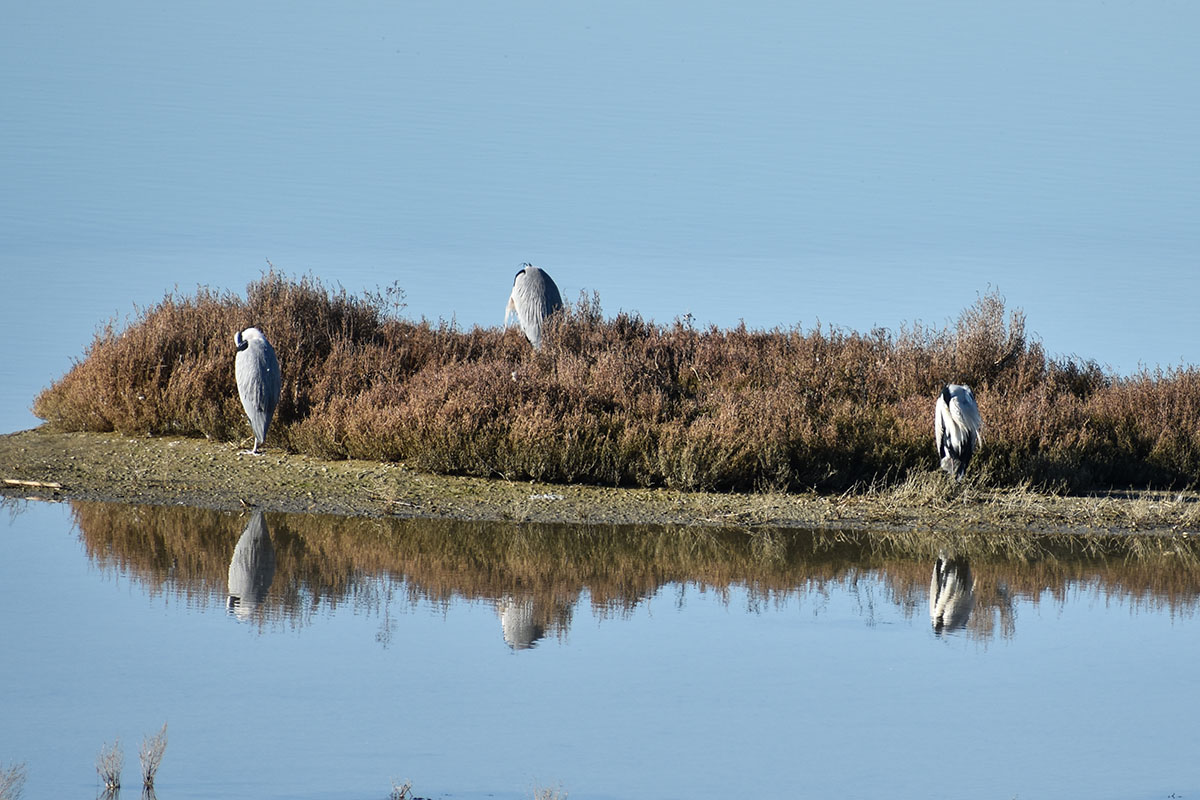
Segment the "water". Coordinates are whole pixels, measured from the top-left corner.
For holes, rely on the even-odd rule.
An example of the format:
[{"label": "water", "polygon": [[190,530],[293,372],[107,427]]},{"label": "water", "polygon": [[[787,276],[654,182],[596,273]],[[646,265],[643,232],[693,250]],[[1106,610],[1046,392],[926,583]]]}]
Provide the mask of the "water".
[{"label": "water", "polygon": [[745,8],[720,3],[454,5],[365,3],[351,10],[308,2],[208,3],[186,8],[118,0],[99,13],[59,2],[15,4],[0,27],[0,185],[0,336],[0,432],[33,426],[30,400],[81,356],[97,325],[199,284],[240,291],[271,262],[292,275],[310,271],[353,292],[399,281],[408,292],[409,314],[470,324],[499,325],[512,275],[523,260],[548,268],[569,299],[597,290],[608,313],[629,309],[664,323],[690,312],[699,322],[767,328],[822,321],[858,330],[951,320],[991,285],[1025,312],[1049,352],[1095,359],[1120,371],[1200,361],[1200,325],[1191,303],[1199,293],[1200,109],[1192,100],[1200,65],[1195,39],[1200,10],[1189,5],[963,4],[942,1],[902,8],[885,2]]},{"label": "water", "polygon": [[[26,798],[85,796],[96,791],[95,757],[118,736],[126,752],[125,793],[138,792],[137,745],[168,721],[168,745],[158,781],[159,797],[306,798],[385,797],[394,777],[430,798],[528,798],[535,787],[561,786],[574,798],[797,797],[1031,797],[1162,798],[1200,791],[1200,770],[1186,753],[1200,705],[1196,670],[1200,573],[1195,546],[1184,540],[1152,540],[1135,556],[1123,540],[945,535],[932,544],[906,536],[393,522],[267,514],[259,531],[252,516],[184,509],[79,503],[21,506],[0,525],[0,584],[8,614],[0,657],[0,762],[27,764]],[[939,634],[929,620],[931,575],[941,547],[957,548],[960,595]]]},{"label": "water", "polygon": [[[699,324],[890,326],[946,323],[990,285],[998,287],[1052,352],[1092,358],[1121,370],[1199,362],[1200,204],[1197,9],[1187,5],[883,3],[743,7],[730,4],[362,4],[350,9],[305,2],[207,3],[189,8],[120,0],[98,9],[51,1],[6,7],[0,42],[0,433],[33,426],[32,397],[81,358],[97,326],[200,284],[240,291],[271,263],[357,291],[400,282],[412,316],[499,325],[513,272],[526,259],[549,269],[569,300],[595,289],[609,314],[626,309],[663,322],[691,312]],[[395,776],[438,798],[518,797],[561,781],[572,797],[801,796],[1162,797],[1196,792],[1200,779],[1184,754],[1196,713],[1194,577],[1158,563],[1179,585],[1115,565],[1032,573],[1015,563],[972,563],[980,589],[967,630],[933,634],[926,598],[935,553],[880,563],[864,546],[840,561],[783,559],[781,570],[730,575],[703,558],[659,576],[645,553],[620,538],[634,572],[617,591],[603,559],[570,557],[553,564],[593,564],[591,573],[530,572],[494,549],[447,553],[439,541],[502,538],[513,532],[403,530],[414,551],[351,553],[335,526],[266,517],[278,563],[262,608],[244,621],[226,609],[229,567],[245,518],[125,519],[109,529],[98,511],[72,529],[79,508],[32,506],[11,520],[0,537],[0,597],[9,609],[0,657],[0,761],[26,760],[31,798],[87,795],[99,747],[120,735],[134,792],[137,743],[168,720],[171,735],[159,787],[162,797],[383,797]],[[476,563],[502,563],[537,585],[535,615],[510,574],[478,575]]]}]

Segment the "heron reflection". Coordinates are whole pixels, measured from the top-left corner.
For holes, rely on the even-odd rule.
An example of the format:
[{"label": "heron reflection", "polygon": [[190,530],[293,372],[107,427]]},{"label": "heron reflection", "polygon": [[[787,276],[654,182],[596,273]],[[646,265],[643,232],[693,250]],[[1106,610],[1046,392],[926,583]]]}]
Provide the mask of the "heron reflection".
[{"label": "heron reflection", "polygon": [[250,619],[263,603],[274,576],[276,568],[276,556],[262,512],[256,511],[247,524],[235,547],[228,574],[228,591],[227,610],[242,620]]},{"label": "heron reflection", "polygon": [[535,611],[533,597],[517,598],[507,595],[498,600],[497,609],[501,622],[504,640],[513,651],[531,649],[545,634],[544,626],[534,620]]},{"label": "heron reflection", "polygon": [[931,621],[935,634],[964,629],[975,604],[975,580],[967,559],[959,557],[948,557],[944,552],[938,558],[934,566],[931,580],[929,601]]}]

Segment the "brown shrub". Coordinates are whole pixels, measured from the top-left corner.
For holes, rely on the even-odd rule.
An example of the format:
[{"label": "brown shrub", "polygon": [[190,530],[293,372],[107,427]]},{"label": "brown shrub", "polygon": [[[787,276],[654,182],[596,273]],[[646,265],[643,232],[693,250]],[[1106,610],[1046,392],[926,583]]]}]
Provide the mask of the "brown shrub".
[{"label": "brown shrub", "polygon": [[285,387],[269,443],[321,457],[402,461],[428,471],[522,479],[704,489],[838,489],[902,481],[910,471],[936,468],[932,426],[934,398],[944,383],[966,382],[976,390],[985,424],[985,445],[971,469],[972,479],[997,484],[1037,484],[1072,488],[1191,485],[1200,473],[1200,375],[1188,368],[1117,378],[1090,362],[1048,359],[1040,343],[1026,333],[1023,312],[1006,312],[1004,299],[994,292],[983,295],[947,330],[917,326],[861,334],[829,327],[764,330],[697,328],[687,319],[660,326],[625,312],[606,322],[597,296],[584,296],[550,320],[545,346],[535,353],[517,330],[459,329],[452,324],[400,319],[399,289],[357,297],[326,289],[316,278],[287,279],[272,271],[248,287],[246,300],[200,288],[194,297],[168,296],[122,332],[108,325],[71,371],[37,398],[34,412],[58,428],[239,438],[248,432],[233,383],[233,332],[253,324],[262,328],[276,347]]}]

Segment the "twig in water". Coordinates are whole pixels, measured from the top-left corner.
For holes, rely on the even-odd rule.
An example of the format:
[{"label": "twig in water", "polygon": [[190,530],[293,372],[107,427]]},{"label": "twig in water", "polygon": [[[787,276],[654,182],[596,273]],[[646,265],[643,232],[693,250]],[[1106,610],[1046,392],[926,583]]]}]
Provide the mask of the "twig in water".
[{"label": "twig in water", "polygon": [[164,723],[160,731],[152,737],[144,737],[139,753],[139,759],[141,766],[144,790],[154,790],[155,776],[161,763],[167,743],[167,723]]},{"label": "twig in water", "polygon": [[123,768],[124,756],[118,737],[111,745],[105,745],[101,750],[96,763],[97,772],[107,792],[114,792],[120,788],[120,775]]}]

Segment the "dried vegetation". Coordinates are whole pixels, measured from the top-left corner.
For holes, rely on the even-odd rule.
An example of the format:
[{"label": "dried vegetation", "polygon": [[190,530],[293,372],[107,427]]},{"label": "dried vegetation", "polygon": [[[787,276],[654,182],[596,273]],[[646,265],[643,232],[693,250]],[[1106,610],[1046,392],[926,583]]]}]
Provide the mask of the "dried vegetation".
[{"label": "dried vegetation", "polygon": [[120,777],[124,764],[124,753],[118,738],[111,745],[107,744],[103,746],[97,758],[96,765],[97,774],[104,788],[104,796],[115,797],[121,787]]},{"label": "dried vegetation", "polygon": [[161,729],[153,736],[145,736],[139,750],[139,761],[142,773],[144,792],[153,792],[157,773],[163,758],[167,744],[167,725],[165,722]]},{"label": "dried vegetation", "polygon": [[989,486],[1031,486],[1078,491],[1116,487],[1180,488],[1193,485],[1200,470],[1200,372],[1184,366],[1116,377],[1093,362],[1051,358],[997,293],[984,294],[947,329],[916,325],[862,334],[824,326],[770,330],[697,328],[684,318],[663,326],[626,313],[604,320],[598,297],[583,298],[553,320],[545,347],[534,353],[519,332],[402,319],[399,289],[361,296],[328,290],[312,277],[293,281],[272,271],[248,287],[247,298],[201,289],[193,296],[170,295],[121,330],[113,323],[98,333],[85,358],[35,400],[35,413],[59,429],[240,439],[248,432],[233,380],[233,332],[253,324],[265,331],[277,350],[284,375],[283,397],[267,444],[328,459],[353,458],[404,462],[420,471],[621,486],[665,486],[690,490],[844,490],[896,485],[935,466],[932,438],[933,397],[947,381],[973,385],[985,420],[986,445],[970,469],[971,479]]}]

